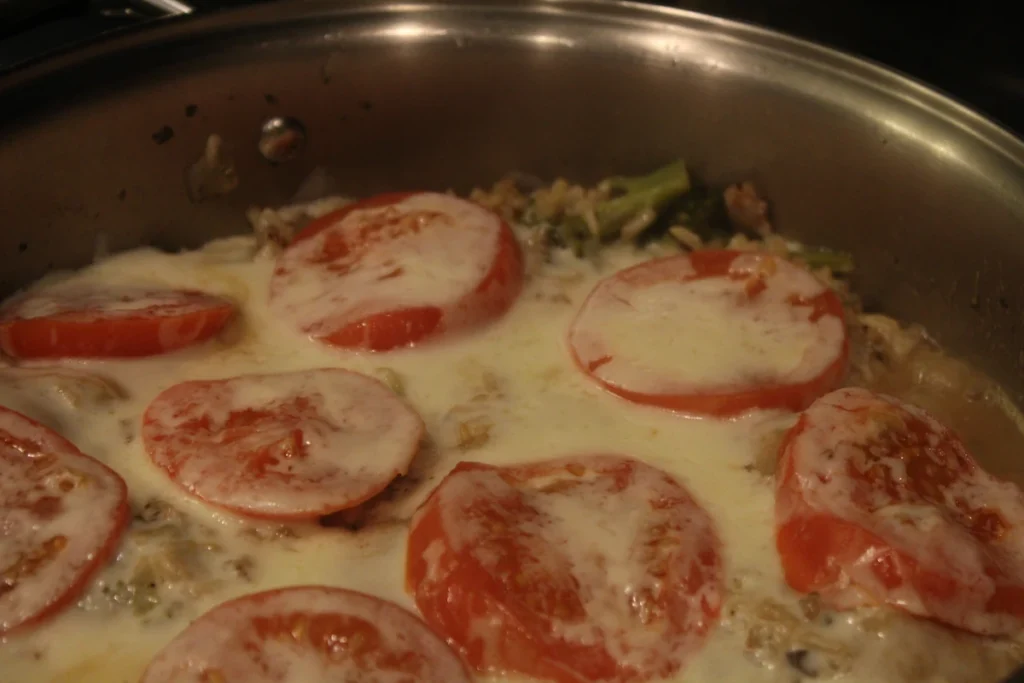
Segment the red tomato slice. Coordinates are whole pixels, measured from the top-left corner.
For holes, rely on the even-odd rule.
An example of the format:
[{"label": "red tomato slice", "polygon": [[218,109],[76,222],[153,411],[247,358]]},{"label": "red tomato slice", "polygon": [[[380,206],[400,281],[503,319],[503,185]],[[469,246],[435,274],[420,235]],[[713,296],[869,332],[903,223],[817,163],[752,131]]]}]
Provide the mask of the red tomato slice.
[{"label": "red tomato slice", "polygon": [[441,193],[385,194],[352,205],[318,219],[305,228],[279,258],[270,286],[270,304],[276,314],[313,338],[333,346],[381,351],[417,343],[431,337],[476,326],[500,316],[511,306],[521,289],[523,276],[522,257],[513,233],[499,216],[473,203]]},{"label": "red tomato slice", "polygon": [[199,292],[172,290],[159,291],[134,288],[82,289],[52,293],[29,293],[12,300],[0,310],[0,349],[11,356],[19,358],[105,358],[149,356],[165,353],[207,340],[219,332],[234,314],[234,304],[227,299]]},{"label": "red tomato slice", "polygon": [[584,303],[570,329],[568,341],[576,365],[606,389],[633,402],[696,414],[727,416],[758,408],[799,410],[837,385],[845,371],[848,352],[842,305],[837,296],[804,269],[769,254],[710,250],[648,262],[624,270],[600,282]]},{"label": "red tomato slice", "polygon": [[395,477],[405,473],[417,450],[425,428],[420,417],[380,381],[357,373],[339,369],[321,369],[308,371],[185,382],[171,387],[155,398],[144,413],[142,434],[149,457],[180,486],[205,501],[244,515],[272,519],[310,519],[359,505],[384,489]]},{"label": "red tomato slice", "polygon": [[16,412],[0,407],[0,577],[0,635],[41,622],[67,606],[77,598],[96,570],[110,558],[128,521],[127,487],[120,476],[96,460],[83,454],[71,443],[50,429]]},{"label": "red tomato slice", "polygon": [[980,468],[959,438],[921,409],[862,389],[841,389],[818,400],[800,418],[782,443],[778,467],[776,508],[777,544],[788,583],[798,591],[817,592],[838,609],[881,602],[979,634],[1010,634],[1024,629],[1024,496],[1015,485],[994,478]]},{"label": "red tomato slice", "polygon": [[139,683],[284,683],[291,680],[306,683],[339,683],[346,681],[413,683],[472,683],[467,670],[456,654],[415,615],[388,601],[357,592],[319,586],[285,588],[249,595],[219,605],[192,623],[152,660]]},{"label": "red tomato slice", "polygon": [[586,456],[505,468],[465,462],[458,465],[430,496],[413,518],[407,549],[407,585],[427,623],[459,648],[467,660],[480,671],[511,671],[564,683],[639,681],[672,675],[701,644],[720,614],[722,585],[720,545],[711,519],[682,486],[664,472],[632,459],[613,456]]}]

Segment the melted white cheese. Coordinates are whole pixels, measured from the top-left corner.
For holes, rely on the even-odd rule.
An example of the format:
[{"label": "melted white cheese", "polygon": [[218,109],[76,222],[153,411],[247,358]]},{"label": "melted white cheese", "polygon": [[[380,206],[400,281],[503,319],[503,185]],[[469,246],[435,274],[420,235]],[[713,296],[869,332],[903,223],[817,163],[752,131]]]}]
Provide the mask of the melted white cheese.
[{"label": "melted white cheese", "polygon": [[[648,394],[707,392],[760,383],[800,383],[816,378],[839,356],[844,334],[843,321],[832,315],[810,320],[810,307],[790,304],[791,298],[812,299],[826,288],[808,273],[776,258],[777,268],[763,278],[767,288],[752,298],[745,293],[749,280],[720,277],[680,280],[689,275],[681,258],[661,263],[672,268],[661,282],[647,283],[619,277],[605,281],[587,302],[573,328],[571,339],[583,363],[609,358],[594,371],[604,381],[628,390]],[[744,254],[732,262],[730,273],[756,272],[761,255]]]},{"label": "melted white cheese", "polygon": [[150,309],[160,309],[161,315],[180,315],[204,310],[217,301],[177,291],[162,291],[132,287],[124,287],[111,291],[98,288],[94,291],[77,287],[56,287],[21,298],[14,299],[3,308],[11,315],[24,320],[70,313],[82,313],[90,317],[94,314],[112,318],[130,317],[138,312]]},{"label": "melted white cheese", "polygon": [[[13,581],[13,591],[0,591],[0,628],[15,628],[59,600],[100,553],[111,547],[108,541],[122,526],[124,485],[100,465],[72,450],[50,431],[8,411],[0,411],[0,500],[20,500],[20,505],[4,509],[0,521],[0,579]],[[32,568],[28,571],[18,571],[22,562]]]},{"label": "melted white cheese", "polygon": [[[271,310],[315,338],[329,336],[351,323],[387,311],[425,306],[451,308],[482,281],[493,263],[502,222],[492,213],[472,203],[446,195],[421,193],[384,208],[357,209],[344,217],[340,222],[290,247],[282,257],[272,283]],[[342,239],[350,251],[325,263],[320,255]],[[367,226],[377,224],[385,226],[367,236]],[[363,249],[365,243],[373,243],[374,249]]]},{"label": "melted white cheese", "polygon": [[[380,643],[394,660],[400,661],[409,655],[427,654],[419,665],[423,680],[457,683],[465,680],[465,669],[457,656],[417,618],[389,603],[372,600],[358,594],[334,591],[327,592],[317,587],[298,587],[286,592],[265,594],[251,601],[225,605],[197,622],[149,667],[144,681],[186,683],[209,683],[209,672],[216,672],[222,681],[253,681],[267,679],[312,683],[317,682],[369,680],[357,659],[374,661],[374,656],[354,657],[341,631],[332,630],[330,619],[334,614],[342,614],[375,630]],[[400,671],[388,670],[369,677],[375,683],[407,683],[411,678]],[[255,621],[270,619],[278,625],[269,637],[259,635]],[[261,655],[255,658],[247,646],[254,641],[262,643]]]},{"label": "melted white cheese", "polygon": [[[924,567],[941,568],[942,574],[958,581],[960,588],[941,604],[943,614],[936,614],[937,605],[929,604],[908,580],[896,588],[883,585],[872,568],[878,557],[877,548],[870,548],[845,569],[854,583],[917,614],[960,618],[972,631],[992,633],[1012,631],[1018,619],[989,613],[984,609],[995,589],[995,582],[987,576],[986,565],[993,562],[1011,577],[1024,577],[1024,532],[1016,521],[1024,518],[1024,497],[1016,486],[978,470],[962,475],[941,488],[941,503],[893,503],[892,495],[881,487],[871,490],[850,473],[851,462],[857,471],[886,470],[895,484],[906,480],[908,472],[901,453],[881,445],[863,445],[892,424],[904,410],[929,427],[926,437],[929,446],[937,446],[945,429],[921,409],[857,388],[847,388],[829,394],[808,410],[812,425],[792,441],[791,452],[802,494],[810,507],[869,528],[889,545],[911,556]],[[962,505],[969,509],[997,509],[1011,522],[1004,533],[986,549],[949,513]],[[836,604],[872,603],[854,586],[851,595],[838,594]],[[940,459],[938,467],[954,469],[957,464]],[[940,458],[923,450],[918,458]],[[784,519],[789,511],[780,510]]]},{"label": "melted white cheese", "polygon": [[[308,372],[250,375],[213,382],[183,383],[161,394],[146,410],[144,436],[154,462],[172,472],[176,482],[203,499],[247,514],[298,518],[331,512],[359,503],[380,491],[396,476],[405,473],[422,436],[423,426],[418,416],[378,380],[340,369],[318,369]],[[242,414],[267,415],[244,435],[225,440],[229,420]],[[256,453],[274,453],[274,458],[250,458]],[[189,425],[208,420],[202,429]]]},{"label": "melted white cheese", "polygon": [[[487,573],[496,577],[506,576],[509,556],[504,543],[492,536],[492,514],[470,514],[475,501],[518,501],[538,514],[514,522],[523,550],[516,553],[521,562],[514,584],[537,585],[556,581],[558,595],[575,595],[586,618],[555,617],[551,620],[554,638],[586,647],[602,644],[617,665],[640,670],[675,666],[700,644],[706,623],[704,609],[716,611],[721,601],[719,563],[698,568],[698,558],[708,552],[720,556],[712,522],[681,488],[658,471],[616,456],[602,455],[570,459],[566,470],[554,465],[553,470],[512,487],[493,469],[470,469],[447,479],[435,499],[445,533],[455,554],[469,553]],[[482,641],[486,652],[496,634],[484,616],[471,630],[470,643],[459,643],[471,651]],[[434,541],[427,548],[426,575],[436,580],[442,572]],[[685,610],[671,625],[663,613],[665,602]],[[692,593],[679,587],[696,570],[703,579]],[[617,480],[601,472],[614,472],[630,480],[618,491]],[[651,567],[660,567],[661,577],[652,576]]]},{"label": "melted white cheese", "polygon": [[[242,315],[216,342],[167,356],[138,360],[65,364],[111,378],[123,387],[128,398],[106,403],[86,403],[58,413],[64,436],[124,475],[137,502],[156,495],[181,509],[190,519],[213,528],[224,551],[256,558],[250,580],[223,580],[200,592],[166,619],[140,619],[129,609],[93,610],[71,609],[32,633],[0,643],[0,680],[4,683],[136,683],[150,658],[198,615],[229,598],[270,588],[304,584],[324,584],[368,592],[415,609],[404,589],[405,520],[443,475],[463,458],[498,464],[519,463],[574,453],[616,452],[635,456],[680,478],[715,521],[721,539],[730,598],[753,604],[772,599],[799,614],[796,595],[785,586],[773,542],[773,486],[751,468],[766,430],[773,422],[758,414],[731,421],[690,419],[628,403],[604,392],[573,366],[564,340],[575,311],[600,278],[646,257],[623,247],[609,250],[600,266],[569,261],[533,277],[509,315],[476,333],[451,342],[377,355],[336,351],[308,341],[265,302],[274,261],[256,257],[252,239],[238,236],[199,252],[171,255],[144,249],[117,256],[66,278],[77,284],[189,287],[227,296],[238,302]],[[259,540],[246,523],[198,502],[170,483],[147,458],[137,432],[143,410],[158,393],[179,381],[334,366],[371,374],[385,365],[401,377],[407,399],[423,416],[435,445],[422,451],[412,465],[408,486],[383,505],[382,518],[356,533],[337,528],[297,527],[297,538]],[[897,683],[911,678],[892,661],[949,665],[948,681],[979,681],[1007,668],[1002,650],[897,615],[883,639],[855,624],[835,637],[856,654],[843,683]],[[751,644],[750,625],[758,610],[739,609],[723,620],[673,683],[793,683],[796,671],[777,658],[761,665]],[[439,438],[448,421],[468,405],[487,428],[452,444]],[[0,403],[30,412],[43,409],[12,382],[0,387]],[[819,638],[831,639],[837,626],[813,626]],[[493,683],[524,683],[522,678],[496,676]],[[594,532],[585,520],[578,520],[581,537]]]}]

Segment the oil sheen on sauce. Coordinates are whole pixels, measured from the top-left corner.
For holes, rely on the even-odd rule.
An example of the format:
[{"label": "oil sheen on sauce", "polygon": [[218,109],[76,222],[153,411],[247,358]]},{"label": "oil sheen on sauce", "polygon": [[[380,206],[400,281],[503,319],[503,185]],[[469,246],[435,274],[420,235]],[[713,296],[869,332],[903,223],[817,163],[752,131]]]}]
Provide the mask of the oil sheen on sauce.
[{"label": "oil sheen on sauce", "polygon": [[[0,380],[0,403],[54,427],[84,451],[118,471],[128,483],[134,508],[144,510],[125,542],[145,526],[145,502],[156,499],[179,511],[186,530],[169,543],[200,539],[199,578],[144,612],[93,591],[76,606],[35,630],[0,640],[0,683],[136,683],[150,658],[193,619],[226,599],[271,588],[307,584],[344,587],[383,597],[416,611],[403,587],[406,527],[413,510],[459,460],[514,464],[573,454],[616,453],[637,457],[676,476],[714,518],[723,546],[727,593],[721,621],[702,649],[672,681],[695,683],[785,683],[833,676],[850,683],[995,680],[1018,656],[1011,645],[993,644],[883,610],[829,615],[786,588],[773,544],[773,485],[752,466],[766,436],[791,424],[791,415],[757,412],[734,420],[694,419],[630,403],[601,390],[575,369],[564,342],[572,317],[598,279],[652,256],[631,247],[610,247],[597,263],[559,259],[529,276],[523,294],[507,316],[478,332],[413,349],[374,355],[335,350],[305,339],[266,306],[273,257],[257,252],[253,237],[234,237],[179,255],[141,249],[106,259],[78,273],[48,277],[43,283],[185,287],[233,298],[242,314],[215,342],[173,354],[141,360],[66,362],[62,368],[99,375],[118,387],[107,394],[95,389],[44,392],[46,373],[6,372]],[[323,367],[348,368],[396,383],[424,419],[429,439],[394,494],[373,511],[361,529],[295,524],[287,527],[243,520],[191,498],[165,478],[145,454],[138,429],[145,407],[162,391],[177,382]],[[126,548],[121,561],[97,576],[114,588],[134,552]],[[491,683],[522,683],[525,679],[498,675],[479,679]],[[588,537],[587,519],[578,519],[580,544]],[[750,339],[721,338],[721,345],[753,343]],[[668,343],[655,335],[646,344]]]}]

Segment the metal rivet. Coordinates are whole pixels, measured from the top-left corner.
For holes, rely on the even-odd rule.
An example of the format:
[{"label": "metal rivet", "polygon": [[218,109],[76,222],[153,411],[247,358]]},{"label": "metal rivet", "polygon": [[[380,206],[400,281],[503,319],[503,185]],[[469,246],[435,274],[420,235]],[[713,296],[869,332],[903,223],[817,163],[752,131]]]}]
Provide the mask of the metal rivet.
[{"label": "metal rivet", "polygon": [[306,130],[303,124],[295,118],[289,117],[273,117],[263,123],[259,144],[259,148],[262,155],[268,160],[276,163],[290,160],[296,157],[302,149],[306,140]]},{"label": "metal rivet", "polygon": [[161,145],[171,140],[174,136],[174,130],[169,125],[165,125],[151,135],[152,140],[159,145]]}]

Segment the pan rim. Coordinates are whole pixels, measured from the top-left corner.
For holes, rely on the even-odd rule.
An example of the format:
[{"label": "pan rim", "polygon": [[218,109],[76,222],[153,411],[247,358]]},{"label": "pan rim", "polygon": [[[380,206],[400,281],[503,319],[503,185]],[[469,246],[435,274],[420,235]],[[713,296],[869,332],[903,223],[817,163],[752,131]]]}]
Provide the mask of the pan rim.
[{"label": "pan rim", "polygon": [[188,36],[198,41],[220,33],[314,19],[356,22],[378,17],[395,24],[413,17],[433,16],[448,19],[459,16],[493,14],[522,19],[553,17],[700,34],[786,58],[807,72],[835,79],[838,86],[860,86],[901,102],[939,122],[948,123],[1024,173],[1024,139],[1005,125],[952,94],[900,70],[857,54],[753,23],[724,18],[705,13],[626,0],[509,0],[400,2],[395,0],[294,0],[288,3],[262,3],[157,19],[112,31],[0,70],[0,99],[21,86],[42,81],[58,72],[70,70],[133,48],[150,47]]}]

